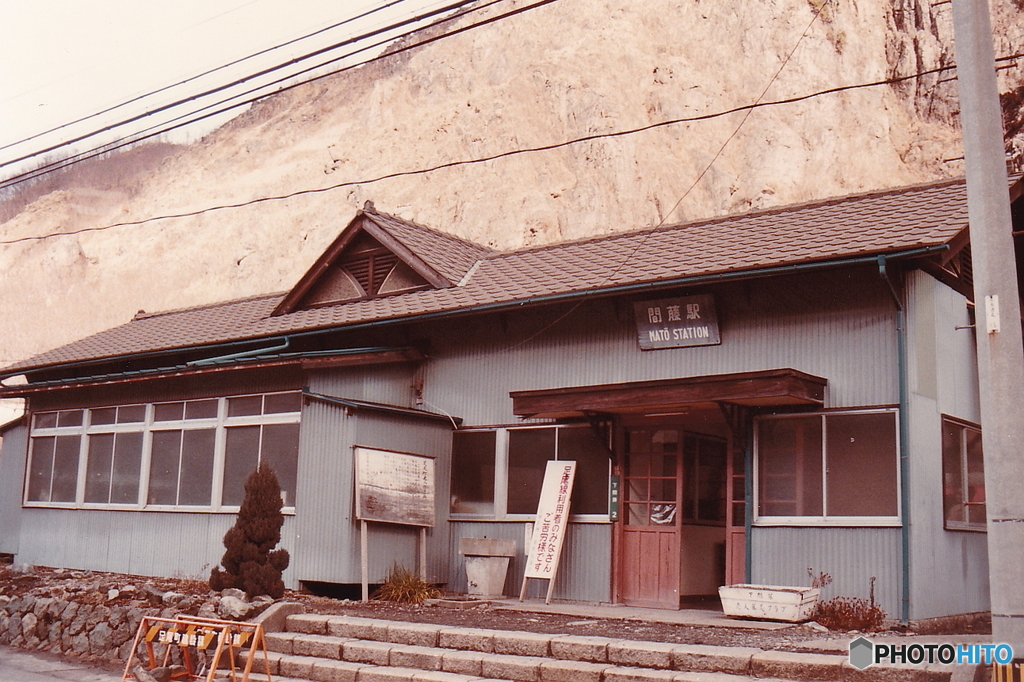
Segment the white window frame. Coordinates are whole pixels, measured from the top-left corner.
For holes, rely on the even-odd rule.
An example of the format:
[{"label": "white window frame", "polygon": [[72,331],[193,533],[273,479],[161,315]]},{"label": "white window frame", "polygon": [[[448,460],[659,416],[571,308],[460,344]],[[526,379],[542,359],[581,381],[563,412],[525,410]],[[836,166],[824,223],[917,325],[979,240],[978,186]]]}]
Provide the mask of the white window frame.
[{"label": "white window frame", "polygon": [[[948,422],[962,429],[960,434],[958,460],[960,466],[961,488],[959,505],[964,506],[969,505],[968,496],[969,477],[966,439],[968,431],[976,431],[982,438],[982,450],[984,446],[982,430],[978,424],[944,414],[941,417],[941,426],[944,431]],[[987,532],[987,521],[983,523],[951,520],[947,518],[944,500],[943,501],[943,529],[949,531]],[[941,452],[943,484],[946,474],[945,459],[945,452]],[[987,489],[986,491],[986,507],[987,505]]]},{"label": "white window frame", "polygon": [[[752,525],[765,527],[780,526],[883,527],[898,527],[902,525],[902,485],[900,463],[900,416],[898,408],[880,408],[827,410],[787,414],[766,415],[754,418],[753,509]],[[797,418],[818,417],[822,419],[822,509],[827,512],[828,477],[827,456],[827,416],[890,413],[895,414],[894,425],[895,451],[893,461],[896,480],[896,494],[897,514],[893,516],[831,516],[827,514],[820,516],[769,516],[760,514],[760,464],[759,431],[757,424],[761,421]]]},{"label": "white window frame", "polygon": [[[537,514],[513,514],[507,512],[508,502],[509,434],[512,430],[539,429],[591,428],[587,425],[567,424],[526,424],[511,426],[460,429],[460,432],[495,432],[494,514],[486,514],[463,512],[449,512],[449,518],[454,521],[491,521],[534,522]],[[610,523],[610,512],[604,513],[572,514],[568,521],[583,523]],[[556,430],[555,441],[555,457],[558,458],[558,433]],[[607,474],[610,487],[611,467],[611,458],[609,458],[608,470]]]},{"label": "white window frame", "polygon": [[[48,508],[183,512],[238,513],[239,505],[222,505],[226,451],[226,429],[233,426],[254,426],[274,424],[301,424],[301,405],[298,411],[255,415],[228,417],[228,401],[235,398],[262,397],[299,392],[295,391],[273,391],[273,392],[190,399],[96,406],[89,408],[42,410],[31,414],[22,499],[23,507]],[[153,432],[160,431],[211,429],[215,430],[211,501],[210,505],[161,505],[147,504],[152,460]],[[94,435],[140,431],[143,435],[137,501],[132,504],[120,504],[85,502],[90,437]],[[79,450],[75,502],[50,502],[29,499],[29,487],[32,471],[32,443],[36,437],[79,436]],[[217,415],[213,417],[175,420],[155,421],[155,405],[171,402],[188,402],[200,400],[218,400]],[[140,405],[145,406],[145,421],[132,423],[92,425],[91,421],[93,410]],[[82,411],[81,425],[71,426],[35,427],[38,414]],[[295,514],[294,498],[281,510],[286,514]]]}]

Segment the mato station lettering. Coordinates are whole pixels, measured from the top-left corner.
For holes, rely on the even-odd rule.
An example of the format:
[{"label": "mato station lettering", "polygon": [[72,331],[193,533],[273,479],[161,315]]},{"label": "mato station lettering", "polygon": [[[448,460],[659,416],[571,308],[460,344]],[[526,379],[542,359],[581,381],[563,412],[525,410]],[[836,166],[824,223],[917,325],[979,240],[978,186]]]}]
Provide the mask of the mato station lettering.
[{"label": "mato station lettering", "polygon": [[695,296],[634,302],[634,307],[639,345],[642,350],[646,350],[705,345],[717,345],[721,342],[714,300],[711,295],[695,295]]}]

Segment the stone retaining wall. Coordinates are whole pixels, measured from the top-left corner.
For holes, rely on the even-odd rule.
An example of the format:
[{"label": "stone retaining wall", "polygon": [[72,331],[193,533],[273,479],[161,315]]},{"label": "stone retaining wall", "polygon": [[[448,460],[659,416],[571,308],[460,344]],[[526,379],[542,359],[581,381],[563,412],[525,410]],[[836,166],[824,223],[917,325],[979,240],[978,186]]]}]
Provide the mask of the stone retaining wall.
[{"label": "stone retaining wall", "polygon": [[172,607],[158,608],[141,601],[109,606],[102,604],[93,605],[53,598],[28,596],[11,598],[0,594],[0,644],[26,649],[110,660],[127,660],[139,624],[144,616],[172,617],[178,611]]},{"label": "stone retaining wall", "polygon": [[[5,595],[0,584],[0,645],[110,661],[127,661],[140,623],[144,617],[172,618],[181,614],[226,620],[244,620],[260,614],[274,601],[268,597],[258,597],[249,602],[239,589],[189,595],[148,584],[138,587],[118,581],[112,582],[100,574],[73,572],[64,584],[37,587],[20,595]],[[33,573],[31,566],[20,572]]]}]

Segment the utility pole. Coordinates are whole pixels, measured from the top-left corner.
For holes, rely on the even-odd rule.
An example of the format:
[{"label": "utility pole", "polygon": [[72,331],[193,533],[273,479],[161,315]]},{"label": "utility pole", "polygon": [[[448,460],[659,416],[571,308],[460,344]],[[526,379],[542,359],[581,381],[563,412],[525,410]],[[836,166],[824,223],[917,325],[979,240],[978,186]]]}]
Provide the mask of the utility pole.
[{"label": "utility pole", "polygon": [[1024,401],[1024,354],[1002,126],[988,0],[952,0],[959,94],[965,158],[976,311],[976,325],[987,510],[987,533],[994,642],[1012,645],[1015,659],[1024,659],[1024,467],[1024,421],[1019,413]]}]

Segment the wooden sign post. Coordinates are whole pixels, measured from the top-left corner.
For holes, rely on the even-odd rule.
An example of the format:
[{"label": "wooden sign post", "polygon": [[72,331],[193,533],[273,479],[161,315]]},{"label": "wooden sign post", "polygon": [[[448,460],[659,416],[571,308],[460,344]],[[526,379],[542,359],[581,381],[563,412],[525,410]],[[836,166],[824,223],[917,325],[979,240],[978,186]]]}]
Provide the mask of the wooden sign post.
[{"label": "wooden sign post", "polygon": [[428,456],[359,447],[355,447],[356,516],[360,521],[361,576],[363,601],[369,600],[368,521],[416,526],[420,528],[418,539],[418,572],[421,579],[426,580],[426,528],[435,526],[435,488],[434,459]]},{"label": "wooden sign post", "polygon": [[[121,682],[137,680],[137,676],[132,672],[140,643],[144,643],[147,655],[146,661],[137,663],[148,671],[160,667],[171,667],[173,649],[180,651],[180,669],[171,675],[172,680],[212,682],[224,662],[231,679],[240,682],[249,682],[257,652],[262,652],[264,673],[268,682],[272,682],[270,667],[262,625],[252,623],[220,620],[182,615],[171,618],[143,617],[136,634]],[[239,655],[245,653],[245,666],[238,671]]]},{"label": "wooden sign post", "polygon": [[519,600],[524,601],[528,578],[545,579],[549,580],[546,603],[550,602],[566,528],[568,523],[571,496],[577,462],[569,460],[552,460],[547,462],[532,536],[529,545],[528,557]]}]

